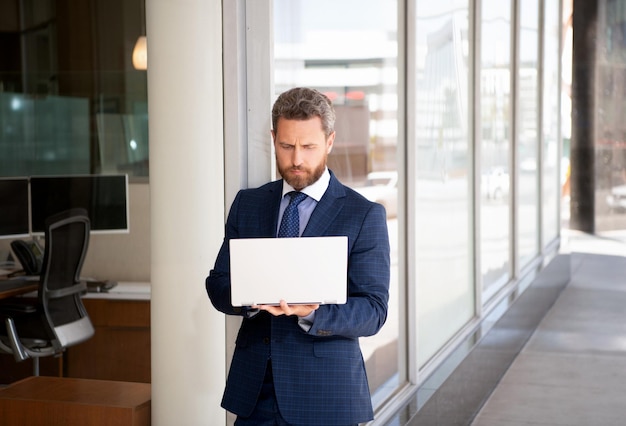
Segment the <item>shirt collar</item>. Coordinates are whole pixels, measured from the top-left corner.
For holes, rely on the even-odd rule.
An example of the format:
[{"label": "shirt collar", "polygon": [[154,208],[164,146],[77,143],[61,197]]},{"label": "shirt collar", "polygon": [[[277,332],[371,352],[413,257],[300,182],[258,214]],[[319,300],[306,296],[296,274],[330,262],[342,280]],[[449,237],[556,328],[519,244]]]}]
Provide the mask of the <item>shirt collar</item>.
[{"label": "shirt collar", "polygon": [[[322,197],[327,189],[329,185],[330,179],[330,174],[327,167],[324,172],[318,180],[312,184],[302,189],[301,192],[305,193],[308,196],[319,202]],[[294,190],[294,188],[290,185],[283,179],[283,189],[282,196]]]}]

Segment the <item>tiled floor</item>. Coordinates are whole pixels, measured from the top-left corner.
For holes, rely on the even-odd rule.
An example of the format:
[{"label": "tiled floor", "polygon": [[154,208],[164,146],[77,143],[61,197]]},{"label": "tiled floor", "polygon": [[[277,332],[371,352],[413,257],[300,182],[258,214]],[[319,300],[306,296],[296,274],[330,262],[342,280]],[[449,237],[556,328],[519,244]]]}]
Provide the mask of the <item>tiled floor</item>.
[{"label": "tiled floor", "polygon": [[471,426],[520,426],[524,425],[545,426],[599,426],[626,425],[626,233],[606,234],[601,237],[587,235],[570,231],[564,238],[563,251],[570,253],[571,279],[506,372],[474,420]]}]

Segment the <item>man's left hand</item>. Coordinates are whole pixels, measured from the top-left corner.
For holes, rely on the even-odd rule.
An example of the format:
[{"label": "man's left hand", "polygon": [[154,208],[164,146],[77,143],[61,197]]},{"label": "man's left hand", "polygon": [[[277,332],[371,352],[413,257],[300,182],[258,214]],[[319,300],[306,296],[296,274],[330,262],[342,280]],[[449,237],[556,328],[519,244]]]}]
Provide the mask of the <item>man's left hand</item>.
[{"label": "man's left hand", "polygon": [[289,316],[293,315],[297,315],[299,317],[305,317],[311,313],[319,308],[319,304],[303,305],[289,305],[285,300],[281,300],[279,306],[269,305],[259,305],[255,307],[261,310],[264,310],[275,316],[285,315]]}]

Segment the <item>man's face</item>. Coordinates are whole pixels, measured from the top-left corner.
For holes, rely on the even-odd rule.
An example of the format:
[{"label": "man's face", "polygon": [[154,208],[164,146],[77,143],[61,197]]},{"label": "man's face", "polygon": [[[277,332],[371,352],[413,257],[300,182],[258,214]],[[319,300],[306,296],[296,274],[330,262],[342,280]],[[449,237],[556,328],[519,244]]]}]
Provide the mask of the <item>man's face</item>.
[{"label": "man's face", "polygon": [[324,172],[328,155],[332,149],[335,133],[326,138],[322,128],[321,120],[318,116],[307,120],[291,120],[279,118],[276,129],[272,131],[274,142],[276,159],[278,170],[283,179],[295,189],[300,190],[316,182]]}]

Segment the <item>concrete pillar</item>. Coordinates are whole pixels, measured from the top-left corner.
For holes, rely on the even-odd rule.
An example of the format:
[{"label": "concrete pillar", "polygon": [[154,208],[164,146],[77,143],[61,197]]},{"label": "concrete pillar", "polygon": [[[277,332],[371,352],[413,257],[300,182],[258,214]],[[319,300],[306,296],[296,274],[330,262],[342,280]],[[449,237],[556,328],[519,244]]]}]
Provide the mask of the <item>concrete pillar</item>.
[{"label": "concrete pillar", "polygon": [[220,425],[226,422],[225,411],[219,406],[225,381],[225,317],[212,308],[205,291],[204,280],[212,266],[223,237],[224,203],[222,64],[222,0],[191,0],[176,2],[165,0],[146,0],[148,55],[148,97],[149,101],[151,233],[152,424],[157,426],[184,425]]}]

